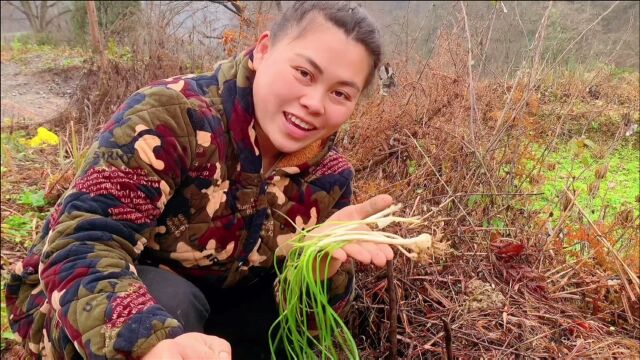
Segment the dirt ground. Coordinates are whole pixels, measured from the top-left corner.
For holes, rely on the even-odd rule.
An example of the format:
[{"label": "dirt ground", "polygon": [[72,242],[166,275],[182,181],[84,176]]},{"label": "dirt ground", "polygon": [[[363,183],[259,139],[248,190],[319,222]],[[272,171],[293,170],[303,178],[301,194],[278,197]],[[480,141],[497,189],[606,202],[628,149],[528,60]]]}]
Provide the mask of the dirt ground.
[{"label": "dirt ground", "polygon": [[65,107],[73,92],[80,74],[72,70],[64,71],[43,71],[34,65],[38,63],[38,59],[29,59],[21,64],[13,62],[1,62],[1,111],[2,126],[5,126],[8,118],[13,119],[15,124],[21,127],[28,127],[40,125],[55,116]]}]

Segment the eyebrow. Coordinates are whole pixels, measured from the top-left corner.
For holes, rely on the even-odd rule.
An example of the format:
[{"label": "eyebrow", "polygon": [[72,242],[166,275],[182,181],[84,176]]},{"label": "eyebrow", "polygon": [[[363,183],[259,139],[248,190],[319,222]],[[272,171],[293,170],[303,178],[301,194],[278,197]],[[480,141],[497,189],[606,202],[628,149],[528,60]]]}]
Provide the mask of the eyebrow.
[{"label": "eyebrow", "polygon": [[[295,53],[295,55],[302,58],[306,61],[313,67],[315,71],[322,75],[324,74],[324,72],[320,66],[311,58],[305,55],[299,53]],[[338,84],[346,86],[351,87],[360,92],[361,90],[360,88],[355,82],[347,80],[343,80],[338,82]]]}]

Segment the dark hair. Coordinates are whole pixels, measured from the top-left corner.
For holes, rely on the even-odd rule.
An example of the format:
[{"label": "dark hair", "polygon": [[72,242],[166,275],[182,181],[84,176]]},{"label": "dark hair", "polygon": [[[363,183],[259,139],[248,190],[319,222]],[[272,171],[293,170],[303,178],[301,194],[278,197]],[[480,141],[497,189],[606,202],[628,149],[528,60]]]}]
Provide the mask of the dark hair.
[{"label": "dark hair", "polygon": [[300,28],[299,33],[303,33],[310,20],[308,15],[316,13],[343,31],[345,35],[364,46],[372,58],[372,68],[365,82],[365,89],[369,86],[380,63],[382,54],[380,32],[376,23],[366,11],[359,6],[350,6],[346,1],[297,1],[288,8],[273,25],[271,29],[272,42],[275,44],[295,29]]}]

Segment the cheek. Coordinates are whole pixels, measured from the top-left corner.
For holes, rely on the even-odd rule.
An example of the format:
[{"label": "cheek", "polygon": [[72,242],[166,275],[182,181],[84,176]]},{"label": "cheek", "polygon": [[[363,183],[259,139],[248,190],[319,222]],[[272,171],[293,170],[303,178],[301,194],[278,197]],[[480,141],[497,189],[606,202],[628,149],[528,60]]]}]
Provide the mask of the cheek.
[{"label": "cheek", "polygon": [[279,111],[286,110],[282,107],[289,105],[299,97],[302,91],[301,85],[290,76],[281,73],[279,74],[270,74],[271,76],[262,78],[260,84],[254,84],[255,87],[257,85],[261,87],[256,93],[260,94],[262,105],[262,109],[269,109],[275,111]]},{"label": "cheek", "polygon": [[352,107],[333,107],[328,111],[327,122],[327,129],[331,132],[333,132],[346,122],[352,113],[353,109]]},{"label": "cheek", "polygon": [[274,101],[274,93],[280,85],[279,77],[278,75],[279,69],[270,62],[265,60],[257,71],[252,85],[253,87],[254,101],[260,102],[262,107],[267,107]]},{"label": "cheek", "polygon": [[254,80],[253,87],[254,103],[256,116],[260,122],[271,116],[277,106],[276,102],[279,97],[278,90],[279,84],[275,79],[267,74],[257,74]]}]

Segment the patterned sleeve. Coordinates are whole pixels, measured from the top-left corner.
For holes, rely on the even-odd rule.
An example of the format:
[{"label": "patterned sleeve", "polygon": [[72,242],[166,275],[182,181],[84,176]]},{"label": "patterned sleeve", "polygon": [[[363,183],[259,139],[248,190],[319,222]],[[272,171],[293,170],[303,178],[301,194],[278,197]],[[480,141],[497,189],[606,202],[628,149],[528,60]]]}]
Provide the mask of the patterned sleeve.
[{"label": "patterned sleeve", "polygon": [[[188,118],[190,102],[179,92],[162,85],[140,90],[129,98],[118,110],[101,132],[97,142],[92,145],[83,166],[70,189],[54,209],[48,225],[48,234],[40,260],[40,278],[48,302],[47,306],[54,314],[48,341],[52,346],[73,345],[84,358],[139,358],[161,340],[174,337],[182,333],[182,326],[156,303],[136,274],[133,263],[146,244],[146,232],[153,231],[157,219],[184,175],[188,170],[195,147],[196,136]],[[57,349],[68,354],[69,349]]]},{"label": "patterned sleeve", "polygon": [[[333,276],[329,280],[329,303],[339,316],[344,319],[344,316],[348,310],[354,295],[354,287],[355,273],[353,260],[348,259]],[[346,178],[347,182],[337,201],[329,213],[329,216],[341,209],[351,204],[352,194],[352,182],[353,172],[349,171]]]}]

